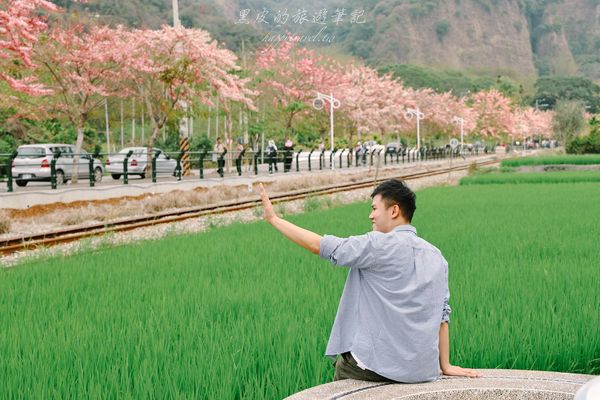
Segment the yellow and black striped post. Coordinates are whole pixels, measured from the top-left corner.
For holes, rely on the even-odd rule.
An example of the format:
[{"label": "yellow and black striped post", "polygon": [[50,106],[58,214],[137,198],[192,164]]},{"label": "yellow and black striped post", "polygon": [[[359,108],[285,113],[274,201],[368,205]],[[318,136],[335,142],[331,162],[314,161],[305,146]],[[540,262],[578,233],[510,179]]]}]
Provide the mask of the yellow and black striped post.
[{"label": "yellow and black striped post", "polygon": [[182,157],[181,159],[182,175],[187,177],[190,173],[190,158],[189,151],[190,147],[188,138],[186,137],[181,137],[180,140],[180,151],[184,152]]}]

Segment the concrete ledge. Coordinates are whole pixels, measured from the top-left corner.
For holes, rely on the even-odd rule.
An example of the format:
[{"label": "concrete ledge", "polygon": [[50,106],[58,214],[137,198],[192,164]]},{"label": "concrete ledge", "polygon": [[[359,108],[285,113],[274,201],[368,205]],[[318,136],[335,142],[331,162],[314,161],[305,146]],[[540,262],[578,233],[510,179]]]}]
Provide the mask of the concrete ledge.
[{"label": "concrete ledge", "polygon": [[390,400],[394,399],[413,400],[468,400],[475,399],[498,400],[514,399],[523,400],[572,400],[578,389],[595,376],[589,375],[536,371],[512,370],[500,370],[482,369],[484,377],[475,379],[445,377],[435,382],[420,384],[392,384],[347,380],[329,383],[308,389],[288,397],[289,400],[363,400],[367,399]]}]

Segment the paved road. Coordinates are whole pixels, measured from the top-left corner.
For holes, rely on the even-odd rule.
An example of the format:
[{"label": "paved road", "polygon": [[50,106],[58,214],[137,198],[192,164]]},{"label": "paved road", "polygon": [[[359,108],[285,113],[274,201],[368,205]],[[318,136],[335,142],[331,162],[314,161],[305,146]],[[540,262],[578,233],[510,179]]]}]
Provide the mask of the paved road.
[{"label": "paved road", "polygon": [[[258,176],[244,165],[242,176],[238,176],[234,168],[222,179],[214,169],[206,170],[204,179],[200,179],[196,169],[191,176],[184,177],[180,182],[171,176],[159,176],[157,183],[152,183],[151,179],[141,179],[137,176],[130,179],[129,184],[125,185],[122,179],[114,180],[109,176],[105,176],[103,180],[93,188],[89,187],[89,181],[81,180],[76,184],[66,184],[53,191],[49,182],[39,182],[28,184],[25,188],[14,186],[15,192],[8,193],[6,183],[0,184],[0,209],[7,208],[24,209],[35,205],[62,202],[68,203],[75,201],[98,200],[128,196],[138,196],[153,193],[165,193],[180,190],[192,190],[198,188],[208,188],[220,185],[249,185],[259,181],[266,182],[278,180],[286,180],[292,178],[316,176],[331,173],[330,169],[319,170],[317,161],[316,168],[309,172],[307,167],[300,166],[301,172],[295,172],[295,164],[289,173],[282,173],[283,165],[279,164],[279,173],[269,174],[267,165],[261,165]],[[397,170],[398,174],[407,173],[412,173],[450,165],[450,160],[432,160],[423,162],[416,162],[384,165],[381,161],[381,168],[388,170]],[[373,175],[376,168],[350,166],[334,170],[346,173]],[[463,164],[467,165],[476,160],[480,161],[494,159],[504,154],[490,155],[469,158],[465,160],[461,158],[452,160],[453,165]]]},{"label": "paved road", "polygon": [[[28,182],[27,187],[20,187],[13,183],[13,192],[20,193],[32,192],[42,190],[51,190],[51,186],[50,182]],[[108,174],[103,177],[102,182],[97,182],[95,186],[99,188],[118,185],[124,185],[122,176],[119,180],[115,180]],[[65,184],[59,186],[57,190],[80,188],[90,188],[89,179],[79,179],[78,184],[72,184],[70,180]],[[312,155],[311,163],[312,173],[317,173],[325,171],[330,171],[328,156],[322,170],[319,169],[319,156]],[[347,171],[368,170],[368,166],[361,166],[357,167],[353,164],[349,169],[347,163],[347,158],[344,153],[342,157],[342,170]],[[128,178],[129,185],[144,184],[152,184],[151,178],[142,179],[137,175],[133,175]],[[243,165],[242,170],[242,177],[251,178],[251,179],[256,177],[253,166]],[[204,170],[204,180],[217,179],[221,179],[214,168]],[[170,175],[164,174],[157,176],[157,183],[174,183],[178,180]],[[193,169],[190,176],[182,177],[182,180],[186,182],[195,181],[200,181],[198,169]],[[308,161],[305,155],[304,159],[300,158],[299,163],[300,172],[305,174],[310,173],[308,170]],[[265,176],[269,175],[269,169],[268,164],[261,164],[259,167],[259,176]],[[229,169],[225,176],[226,179],[239,177],[233,164]],[[282,162],[277,164],[278,171],[272,174],[276,176],[283,176],[284,166]],[[0,182],[0,194],[7,192],[7,182]],[[334,169],[340,170],[340,160],[338,155],[335,159]],[[296,173],[296,162],[294,158],[291,169],[288,173],[292,174]],[[381,157],[380,164],[381,168],[385,166],[384,158]],[[414,165],[414,162],[402,164],[400,161],[399,166],[405,165],[410,166]],[[373,163],[375,168],[377,164],[377,157],[374,157]],[[391,162],[388,158],[388,165],[399,165]],[[428,163],[434,162],[434,160],[423,162]]]}]

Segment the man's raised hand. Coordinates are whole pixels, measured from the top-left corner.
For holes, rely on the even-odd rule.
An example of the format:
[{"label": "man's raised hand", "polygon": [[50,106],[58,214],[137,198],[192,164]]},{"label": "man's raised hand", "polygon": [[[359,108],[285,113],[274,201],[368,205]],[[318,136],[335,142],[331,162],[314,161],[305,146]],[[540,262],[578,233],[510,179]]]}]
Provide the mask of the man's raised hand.
[{"label": "man's raised hand", "polygon": [[267,222],[271,223],[274,218],[276,218],[276,215],[273,206],[265,189],[262,183],[259,183],[260,194],[262,202],[264,214],[264,217]]}]

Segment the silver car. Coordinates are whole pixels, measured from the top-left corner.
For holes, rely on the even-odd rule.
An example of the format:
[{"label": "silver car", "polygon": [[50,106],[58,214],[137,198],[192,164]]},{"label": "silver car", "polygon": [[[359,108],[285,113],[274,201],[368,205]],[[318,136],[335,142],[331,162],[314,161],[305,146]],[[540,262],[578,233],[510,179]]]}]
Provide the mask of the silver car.
[{"label": "silver car", "polygon": [[[124,174],[124,160],[127,154],[131,151],[132,153],[128,160],[128,167],[127,169],[128,175],[139,175],[143,180],[146,176],[146,173],[150,171],[147,156],[148,152],[146,147],[128,147],[123,149],[117,154],[109,156],[106,163],[106,169],[111,175],[113,179],[118,180]],[[159,148],[153,147],[153,153],[158,155],[156,161],[156,170],[157,174],[175,174],[177,164],[176,160],[172,159]]]},{"label": "silver car", "polygon": [[[25,187],[29,181],[51,181],[51,162],[55,152],[60,151],[60,155],[56,161],[56,174],[57,184],[63,184],[72,178],[75,149],[75,145],[63,144],[32,144],[19,146],[17,150],[17,155],[12,164],[12,176],[18,186]],[[78,174],[78,178],[89,178],[89,163],[92,157],[88,152],[81,150],[79,161]],[[104,169],[100,160],[94,160],[93,167],[95,181],[100,182],[104,173]]]}]

